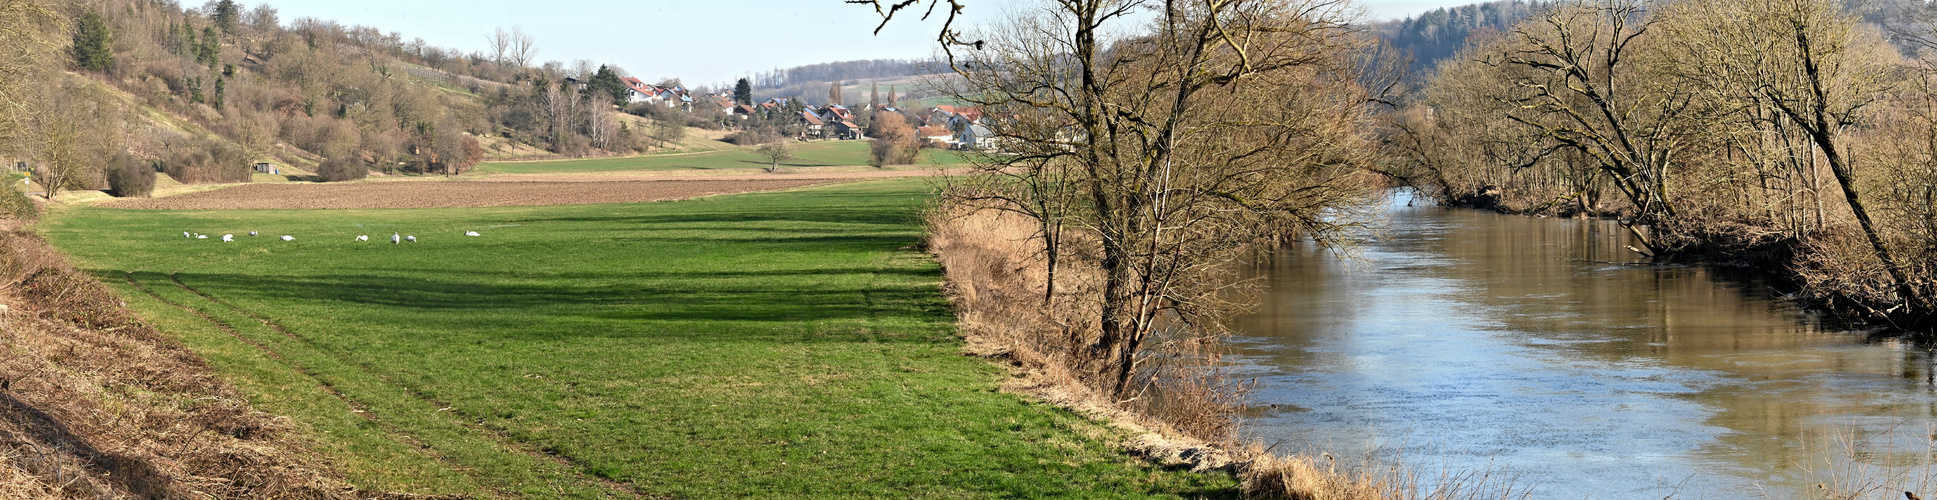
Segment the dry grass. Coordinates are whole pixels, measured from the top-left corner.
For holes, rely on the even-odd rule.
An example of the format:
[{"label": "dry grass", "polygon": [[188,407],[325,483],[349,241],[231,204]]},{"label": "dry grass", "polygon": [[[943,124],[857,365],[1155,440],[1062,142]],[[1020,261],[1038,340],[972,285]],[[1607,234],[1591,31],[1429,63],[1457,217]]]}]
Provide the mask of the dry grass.
[{"label": "dry grass", "polygon": [[0,313],[0,498],[288,498],[311,499],[396,497],[350,489],[319,460],[297,443],[290,420],[256,411],[231,386],[216,377],[199,357],[141,322],[98,282],[74,268],[32,233],[11,229],[0,232],[0,302],[8,307]]},{"label": "dry grass", "polygon": [[1527,493],[1515,490],[1509,478],[1492,477],[1483,472],[1440,475],[1430,489],[1421,487],[1421,478],[1401,466],[1366,463],[1345,474],[1329,458],[1277,457],[1261,446],[1239,444],[1237,431],[1246,396],[1243,386],[1232,381],[1221,358],[1223,346],[1219,337],[1185,336],[1158,342],[1139,382],[1145,388],[1129,401],[1113,401],[1103,389],[1110,383],[1105,369],[1083,350],[1097,335],[1096,319],[1085,315],[1099,298],[1095,263],[1082,260],[1080,249],[1062,257],[1054,300],[1044,300],[1048,270],[1037,233],[1027,217],[995,210],[944,209],[929,216],[929,247],[945,269],[949,294],[970,353],[1006,362],[1014,375],[1003,390],[1029,395],[1112,423],[1137,435],[1125,444],[1126,450],[1169,465],[1186,466],[1201,472],[1221,471],[1237,475],[1247,497],[1309,500],[1519,498]]}]

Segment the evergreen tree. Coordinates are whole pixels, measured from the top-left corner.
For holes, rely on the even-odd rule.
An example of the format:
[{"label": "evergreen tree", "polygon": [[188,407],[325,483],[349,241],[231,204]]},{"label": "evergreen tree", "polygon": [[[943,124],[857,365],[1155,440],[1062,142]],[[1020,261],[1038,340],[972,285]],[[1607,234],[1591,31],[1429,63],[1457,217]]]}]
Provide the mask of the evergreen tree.
[{"label": "evergreen tree", "polygon": [[596,92],[603,92],[610,96],[613,103],[628,103],[628,87],[618,74],[608,66],[601,65],[587,84],[589,90]]},{"label": "evergreen tree", "polygon": [[750,81],[745,78],[741,78],[736,83],[733,96],[736,103],[747,105],[752,104],[752,89]]},{"label": "evergreen tree", "polygon": [[219,60],[219,38],[214,27],[204,27],[203,35],[198,52],[198,61],[206,63],[211,71],[217,67]]},{"label": "evergreen tree", "polygon": [[239,7],[233,0],[220,0],[216,5],[213,12],[212,19],[223,32],[233,34],[236,26],[239,15]]},{"label": "evergreen tree", "polygon": [[878,82],[873,82],[871,86],[870,95],[870,109],[881,107],[881,103]]},{"label": "evergreen tree", "polygon": [[91,9],[83,14],[74,33],[73,54],[77,64],[82,70],[97,71],[108,71],[114,67],[112,47],[112,36],[101,15],[97,12]]},{"label": "evergreen tree", "polygon": [[213,95],[212,104],[214,107],[219,108],[223,106],[225,94],[225,80],[218,78],[215,82],[215,86]]},{"label": "evergreen tree", "polygon": [[897,103],[898,99],[895,90],[895,88],[892,84],[885,102],[887,107],[899,107]]}]

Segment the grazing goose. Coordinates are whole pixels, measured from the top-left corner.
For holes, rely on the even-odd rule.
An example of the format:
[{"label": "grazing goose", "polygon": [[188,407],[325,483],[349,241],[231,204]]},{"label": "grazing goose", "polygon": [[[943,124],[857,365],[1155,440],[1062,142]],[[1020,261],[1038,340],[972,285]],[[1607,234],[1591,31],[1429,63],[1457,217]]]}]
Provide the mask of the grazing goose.
[{"label": "grazing goose", "polygon": [[391,240],[393,244],[401,243],[401,236],[397,233],[393,233]]},{"label": "grazing goose", "polygon": [[356,241],[365,242],[369,239],[367,235],[360,235],[355,238]]},{"label": "grazing goose", "polygon": [[293,241],[295,238],[292,236],[288,235],[284,235],[279,238],[284,241]]},{"label": "grazing goose", "polygon": [[224,234],[221,239],[221,241],[226,242],[233,242],[234,240],[233,234]]},{"label": "grazing goose", "polygon": [[413,235],[409,235],[411,236],[406,236],[403,238],[407,241],[412,242],[414,243],[417,242],[417,238]]},{"label": "grazing goose", "polygon": [[467,236],[480,236],[479,232],[473,231],[466,231],[465,234]]}]

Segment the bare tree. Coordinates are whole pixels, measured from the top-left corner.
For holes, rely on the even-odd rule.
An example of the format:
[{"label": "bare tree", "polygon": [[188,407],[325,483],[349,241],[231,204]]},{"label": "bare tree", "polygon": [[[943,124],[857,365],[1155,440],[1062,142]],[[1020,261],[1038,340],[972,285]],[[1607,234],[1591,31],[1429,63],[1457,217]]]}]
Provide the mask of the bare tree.
[{"label": "bare tree", "polygon": [[1671,81],[1652,81],[1647,65],[1656,61],[1645,43],[1658,18],[1647,15],[1640,0],[1592,0],[1558,5],[1539,18],[1516,28],[1493,64],[1501,65],[1509,86],[1494,94],[1507,118],[1538,133],[1532,154],[1509,159],[1508,169],[1523,169],[1561,153],[1585,160],[1608,179],[1637,208],[1634,217],[1621,221],[1652,254],[1664,250],[1662,243],[1637,228],[1644,225],[1661,225],[1677,213],[1667,194],[1669,173],[1710,114],[1695,86]]},{"label": "bare tree", "polygon": [[770,167],[766,170],[770,172],[777,172],[781,162],[790,160],[794,158],[793,149],[786,138],[776,138],[755,149],[755,153],[770,160]]},{"label": "bare tree", "polygon": [[[1099,331],[1086,350],[1107,369],[1105,385],[1119,398],[1130,398],[1147,343],[1162,329],[1183,336],[1214,335],[1218,318],[1233,306],[1222,299],[1225,265],[1254,245],[1295,232],[1325,240],[1355,221],[1345,210],[1364,198],[1363,168],[1369,161],[1363,111],[1369,97],[1357,83],[1351,55],[1365,42],[1349,26],[1348,5],[1326,1],[1240,0],[1189,4],[1133,0],[1063,0],[1049,3],[976,36],[985,50],[958,52],[955,98],[984,108],[1009,155],[983,157],[974,175],[951,179],[949,194],[962,203],[991,205],[1036,219],[1048,248],[1058,249],[1063,226],[1079,227],[1093,241],[1103,280],[1097,314]],[[1148,33],[1112,39],[1147,8],[1159,15]]]},{"label": "bare tree", "polygon": [[493,33],[486,37],[489,51],[492,62],[501,66],[505,64],[512,45],[512,35],[501,27],[494,29]]},{"label": "bare tree", "polygon": [[1773,108],[1783,121],[1803,134],[1826,164],[1869,245],[1891,279],[1902,300],[1916,306],[1925,305],[1871,215],[1857,182],[1851,129],[1867,124],[1900,78],[1891,64],[1876,55],[1888,53],[1882,40],[1860,28],[1860,18],[1842,11],[1841,4],[1826,0],[1769,0],[1755,3],[1703,2],[1689,4],[1676,19],[1685,24],[1677,27],[1680,75],[1725,92],[1724,96],[1739,102],[1763,103]]},{"label": "bare tree", "polygon": [[534,37],[523,31],[521,27],[515,26],[509,36],[509,43],[505,55],[514,66],[521,69],[528,68],[531,62],[536,58],[537,50]]}]

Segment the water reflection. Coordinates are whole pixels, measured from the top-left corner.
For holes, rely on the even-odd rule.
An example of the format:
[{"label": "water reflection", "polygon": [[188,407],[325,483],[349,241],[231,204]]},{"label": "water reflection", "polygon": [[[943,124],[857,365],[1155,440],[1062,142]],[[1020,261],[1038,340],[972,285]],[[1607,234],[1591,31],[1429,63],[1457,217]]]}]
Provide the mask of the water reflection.
[{"label": "water reflection", "polygon": [[1504,467],[1537,487],[1538,498],[1659,498],[1674,490],[1680,498],[1794,497],[1813,492],[1843,452],[1827,435],[1866,439],[1854,445],[1860,464],[1919,462],[1937,419],[1930,351],[1823,325],[1756,281],[1699,267],[1649,265],[1628,250],[1629,236],[1612,222],[1528,218],[1425,206],[1406,207],[1402,198],[1390,208],[1390,228],[1346,260],[1307,245],[1286,250],[1260,269],[1272,285],[1259,312],[1240,321],[1240,356],[1260,382],[1249,432],[1257,437],[1354,456],[1375,449],[1404,448],[1405,460],[1424,469]]}]

